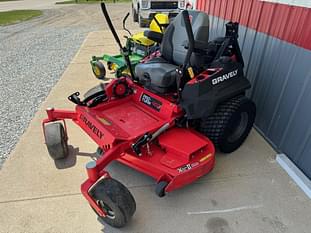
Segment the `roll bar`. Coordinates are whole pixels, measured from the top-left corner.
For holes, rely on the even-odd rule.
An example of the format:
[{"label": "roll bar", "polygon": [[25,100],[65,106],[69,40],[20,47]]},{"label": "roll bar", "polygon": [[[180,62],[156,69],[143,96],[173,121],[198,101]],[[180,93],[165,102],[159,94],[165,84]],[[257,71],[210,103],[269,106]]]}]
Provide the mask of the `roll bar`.
[{"label": "roll bar", "polygon": [[185,27],[188,39],[187,50],[187,51],[184,62],[180,70],[180,68],[177,69],[177,80],[176,78],[177,92],[178,98],[177,102],[179,102],[181,98],[181,91],[182,91],[180,86],[181,84],[181,80],[184,76],[187,70],[187,67],[190,62],[191,56],[194,50],[195,42],[193,33],[190,19],[189,14],[187,10],[183,10],[185,11],[182,11],[183,20],[185,24]]},{"label": "roll bar", "polygon": [[182,14],[185,25],[186,33],[187,31],[188,43],[188,48],[187,52],[182,69],[182,75],[184,75],[186,71],[187,67],[188,63],[189,64],[193,50],[194,50],[194,44],[195,42],[190,19],[189,14],[187,10],[183,10],[185,11],[182,11]]},{"label": "roll bar", "polygon": [[[101,8],[106,20],[109,27],[114,37],[114,38],[118,45],[120,49],[121,54],[122,54],[129,69],[132,79],[136,81],[136,78],[132,68],[129,56],[130,51],[129,51],[124,47],[122,45],[119,38],[113,25],[110,17],[107,10],[106,6],[104,2],[101,3]],[[126,19],[128,16],[124,18]]]}]

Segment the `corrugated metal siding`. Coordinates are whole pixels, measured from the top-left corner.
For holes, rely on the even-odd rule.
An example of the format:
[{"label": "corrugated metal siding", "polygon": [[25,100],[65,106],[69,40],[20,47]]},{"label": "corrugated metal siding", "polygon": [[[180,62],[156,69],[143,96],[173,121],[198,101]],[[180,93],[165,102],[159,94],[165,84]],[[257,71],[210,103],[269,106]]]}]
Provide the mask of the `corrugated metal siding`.
[{"label": "corrugated metal siding", "polygon": [[255,30],[258,32],[262,32],[288,42],[310,50],[311,48],[311,12],[310,8],[286,5],[282,4],[267,2],[259,0],[198,0],[197,5],[198,9],[208,12],[210,15],[222,18],[227,20],[238,21],[243,25],[247,27]]},{"label": "corrugated metal siding", "polygon": [[256,126],[273,145],[276,149],[285,153],[311,178],[311,49],[311,8],[295,7],[286,5],[263,2],[258,0],[203,0],[197,2],[198,9],[203,10],[211,15],[210,20],[211,25],[210,34],[211,39],[225,34],[225,24],[228,20],[239,21],[240,25],[239,40],[245,62],[245,72],[253,86],[248,94],[256,103],[258,111],[256,121]]}]

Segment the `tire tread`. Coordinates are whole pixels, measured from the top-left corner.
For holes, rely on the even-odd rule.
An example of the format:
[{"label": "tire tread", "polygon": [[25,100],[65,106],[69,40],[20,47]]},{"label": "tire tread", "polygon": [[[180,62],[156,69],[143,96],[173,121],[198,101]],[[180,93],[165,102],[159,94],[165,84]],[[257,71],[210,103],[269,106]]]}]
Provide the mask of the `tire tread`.
[{"label": "tire tread", "polygon": [[[239,110],[243,104],[250,104],[254,106],[253,102],[243,95],[240,95],[218,105],[215,111],[212,115],[207,118],[201,120],[200,125],[199,131],[208,137],[214,143],[215,147],[219,148],[223,152],[228,153],[233,151],[222,150],[222,144],[224,137],[226,128],[230,122],[230,120],[235,113],[239,111]],[[246,132],[245,139],[248,134],[250,132]],[[251,124],[253,124],[253,118]],[[255,109],[254,112],[255,115]]]},{"label": "tire tread", "polygon": [[[112,226],[120,228],[124,226],[130,219],[136,210],[136,204],[134,199],[132,195],[126,187],[118,181],[111,178],[105,178],[99,182],[91,192],[91,195],[97,200],[101,200],[105,202],[110,202],[109,204],[113,203],[114,207],[118,209],[115,213],[116,213],[116,219],[109,219],[108,217],[102,218],[105,222]],[[120,212],[117,217],[117,211],[120,210]]]},{"label": "tire tread", "polygon": [[50,156],[55,160],[64,159],[68,154],[68,146],[66,137],[63,125],[61,123],[57,122],[55,123],[48,124],[44,126],[45,136],[45,140],[47,148],[48,151]]}]

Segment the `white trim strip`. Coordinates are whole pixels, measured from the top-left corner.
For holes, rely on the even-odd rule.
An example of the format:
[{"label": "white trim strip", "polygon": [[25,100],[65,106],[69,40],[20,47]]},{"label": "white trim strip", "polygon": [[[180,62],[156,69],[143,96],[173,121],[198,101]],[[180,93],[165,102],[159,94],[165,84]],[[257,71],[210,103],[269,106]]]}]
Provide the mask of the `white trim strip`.
[{"label": "white trim strip", "polygon": [[311,182],[295,164],[284,154],[277,154],[276,160],[279,164],[295,182],[304,192],[311,200]]},{"label": "white trim strip", "polygon": [[263,207],[263,205],[254,205],[252,206],[243,206],[229,209],[217,210],[205,211],[193,212],[189,212],[186,214],[191,215],[208,214],[213,214],[226,213],[238,211],[251,209],[255,209]]},{"label": "white trim strip", "polygon": [[311,8],[311,1],[309,0],[259,0],[261,1],[274,3],[287,4],[285,5],[296,6],[310,8]]}]

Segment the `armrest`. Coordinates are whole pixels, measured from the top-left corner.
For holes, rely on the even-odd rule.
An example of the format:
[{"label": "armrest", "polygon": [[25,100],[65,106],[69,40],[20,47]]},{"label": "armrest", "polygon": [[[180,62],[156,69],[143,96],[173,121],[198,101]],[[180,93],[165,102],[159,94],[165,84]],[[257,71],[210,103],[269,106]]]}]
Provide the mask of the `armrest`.
[{"label": "armrest", "polygon": [[144,36],[148,37],[147,38],[152,40],[158,43],[161,43],[163,36],[163,34],[161,33],[149,30],[145,30],[147,31],[144,31]]},{"label": "armrest", "polygon": [[[206,42],[195,40],[194,43],[194,52],[200,52],[205,50],[209,48],[209,44],[210,43]],[[189,45],[188,46],[188,41],[184,41],[182,45],[182,47],[183,45],[185,49],[188,49]]]},{"label": "armrest", "polygon": [[197,50],[205,50],[209,48],[209,44],[210,43],[206,42],[195,40],[194,49]]}]

